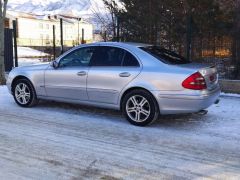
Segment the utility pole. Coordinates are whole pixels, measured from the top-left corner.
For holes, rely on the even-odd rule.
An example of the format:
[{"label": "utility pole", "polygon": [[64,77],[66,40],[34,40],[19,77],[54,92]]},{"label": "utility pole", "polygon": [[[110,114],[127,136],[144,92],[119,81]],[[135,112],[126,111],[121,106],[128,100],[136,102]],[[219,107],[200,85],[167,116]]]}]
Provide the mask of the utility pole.
[{"label": "utility pole", "polygon": [[61,54],[65,53],[64,52],[63,39],[63,20],[64,19],[60,18],[60,32],[61,46]]}]

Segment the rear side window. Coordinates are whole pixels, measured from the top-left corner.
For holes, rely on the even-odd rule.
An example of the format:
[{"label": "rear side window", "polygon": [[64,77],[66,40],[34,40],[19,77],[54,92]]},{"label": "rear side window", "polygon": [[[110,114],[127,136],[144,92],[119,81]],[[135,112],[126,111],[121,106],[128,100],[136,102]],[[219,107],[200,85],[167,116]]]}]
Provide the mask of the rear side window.
[{"label": "rear side window", "polygon": [[185,64],[192,63],[189,61],[185,58],[179,55],[174,52],[167,50],[158,46],[148,46],[144,47],[141,47],[139,48],[153,56],[159,60],[167,64]]},{"label": "rear side window", "polygon": [[117,67],[122,67],[120,66],[129,67],[134,67],[139,66],[139,64],[137,60],[132,54],[125,50],[120,48],[107,46],[102,46],[104,47],[97,47],[96,53],[94,53],[94,54],[91,61],[91,66],[98,66]]},{"label": "rear side window", "polygon": [[134,67],[138,67],[139,65],[139,63],[137,59],[130,53],[126,51],[125,50],[125,54],[124,58],[122,66],[123,64],[123,66]]},{"label": "rear side window", "polygon": [[124,50],[120,49],[121,48],[109,47],[98,47],[97,50],[98,51],[94,54],[91,65],[94,66],[121,66],[124,55]]}]

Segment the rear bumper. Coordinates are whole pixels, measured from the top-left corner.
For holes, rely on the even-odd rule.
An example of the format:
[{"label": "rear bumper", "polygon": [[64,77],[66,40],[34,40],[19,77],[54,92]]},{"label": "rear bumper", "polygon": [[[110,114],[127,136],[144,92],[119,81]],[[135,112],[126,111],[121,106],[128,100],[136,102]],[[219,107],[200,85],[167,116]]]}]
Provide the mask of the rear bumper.
[{"label": "rear bumper", "polygon": [[192,95],[182,94],[177,94],[172,92],[169,94],[159,92],[153,92],[158,102],[161,114],[176,114],[193,113],[198,112],[201,110],[206,109],[216,102],[218,100],[220,93],[220,88],[218,88],[211,92],[204,92],[204,93],[200,91],[196,94]]}]

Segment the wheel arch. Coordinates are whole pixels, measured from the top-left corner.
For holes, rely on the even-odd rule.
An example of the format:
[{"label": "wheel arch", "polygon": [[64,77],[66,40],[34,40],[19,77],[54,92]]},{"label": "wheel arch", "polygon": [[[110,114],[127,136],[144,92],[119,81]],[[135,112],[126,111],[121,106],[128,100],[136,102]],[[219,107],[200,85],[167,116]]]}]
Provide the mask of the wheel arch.
[{"label": "wheel arch", "polygon": [[13,94],[13,87],[15,83],[19,80],[24,80],[22,79],[27,80],[28,80],[34,88],[33,84],[29,78],[23,75],[19,75],[17,76],[12,80],[11,87],[11,91]]},{"label": "wheel arch", "polygon": [[156,98],[152,92],[145,88],[140,86],[134,86],[136,87],[131,87],[125,90],[122,94],[120,98],[120,103],[119,101],[120,105],[119,103],[121,112],[122,110],[122,104],[124,103],[122,103],[125,96],[129,93],[135,90],[143,90],[147,92],[151,95],[152,95],[153,98],[156,102],[158,106],[159,111],[160,110],[158,102]]}]

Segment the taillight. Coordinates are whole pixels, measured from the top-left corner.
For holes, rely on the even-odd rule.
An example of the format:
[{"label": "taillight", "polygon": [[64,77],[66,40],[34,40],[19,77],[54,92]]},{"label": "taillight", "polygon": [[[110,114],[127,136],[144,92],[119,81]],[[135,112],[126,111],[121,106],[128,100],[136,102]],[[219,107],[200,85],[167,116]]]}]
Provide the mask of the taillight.
[{"label": "taillight", "polygon": [[204,78],[198,71],[197,73],[195,73],[190,76],[185,80],[183,81],[182,86],[187,89],[200,90],[206,89],[207,88],[205,79]]}]

